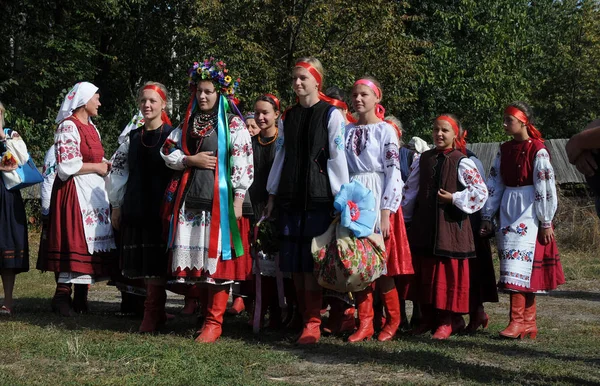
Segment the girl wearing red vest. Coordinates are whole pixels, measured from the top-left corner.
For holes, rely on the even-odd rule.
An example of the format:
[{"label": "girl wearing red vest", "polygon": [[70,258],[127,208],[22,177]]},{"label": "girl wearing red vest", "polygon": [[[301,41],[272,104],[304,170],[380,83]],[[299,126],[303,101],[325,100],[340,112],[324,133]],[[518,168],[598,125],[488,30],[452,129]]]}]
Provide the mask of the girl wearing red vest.
[{"label": "girl wearing red vest", "polygon": [[[434,339],[445,339],[464,326],[453,325],[453,316],[457,314],[465,314],[469,312],[469,265],[467,259],[475,257],[475,247],[468,214],[474,213],[482,208],[488,196],[487,188],[474,163],[466,155],[466,145],[464,134],[456,117],[448,113],[437,117],[433,125],[433,140],[435,148],[423,153],[417,161],[413,162],[413,169],[406,183],[402,207],[406,221],[410,222],[409,239],[416,266],[415,289],[422,307],[423,321],[415,333],[423,333],[435,327]],[[438,322],[434,321],[434,310],[437,310]]]},{"label": "girl wearing red vest", "polygon": [[511,293],[510,325],[500,333],[501,336],[509,338],[522,338],[528,336],[534,340],[537,334],[535,294],[552,290],[565,281],[552,226],[552,220],[555,214],[558,202],[553,169],[540,132],[534,127],[531,107],[522,102],[517,102],[508,106],[504,112],[504,129],[514,139],[501,145],[487,181],[490,193],[490,197],[482,212],[482,235],[490,234],[492,230],[490,220],[499,212],[499,225],[496,234],[500,264],[500,274],[499,287]]}]

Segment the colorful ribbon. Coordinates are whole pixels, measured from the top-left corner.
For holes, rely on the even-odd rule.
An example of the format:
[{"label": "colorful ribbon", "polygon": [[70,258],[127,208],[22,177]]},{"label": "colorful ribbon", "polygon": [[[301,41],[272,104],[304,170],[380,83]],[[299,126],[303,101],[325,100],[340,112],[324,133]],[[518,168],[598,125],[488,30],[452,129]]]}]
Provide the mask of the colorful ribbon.
[{"label": "colorful ribbon", "polygon": [[[143,90],[152,90],[158,93],[159,95],[166,104],[167,100],[166,95],[164,92],[161,88],[155,85],[147,85],[143,87]],[[165,110],[163,109],[161,112],[161,120],[165,123],[172,127],[172,123]]]},{"label": "colorful ribbon", "polygon": [[532,138],[537,139],[544,142],[541,133],[529,120],[529,119],[525,113],[519,109],[513,106],[509,106],[505,109],[504,114],[511,115],[518,119],[518,120],[526,125],[528,134]]},{"label": "colorful ribbon", "polygon": [[466,138],[467,132],[465,129],[461,135],[459,126],[457,122],[451,117],[447,115],[442,115],[438,117],[437,116],[436,120],[442,120],[448,122],[452,127],[455,134],[454,144],[454,148],[460,151],[466,155]]}]

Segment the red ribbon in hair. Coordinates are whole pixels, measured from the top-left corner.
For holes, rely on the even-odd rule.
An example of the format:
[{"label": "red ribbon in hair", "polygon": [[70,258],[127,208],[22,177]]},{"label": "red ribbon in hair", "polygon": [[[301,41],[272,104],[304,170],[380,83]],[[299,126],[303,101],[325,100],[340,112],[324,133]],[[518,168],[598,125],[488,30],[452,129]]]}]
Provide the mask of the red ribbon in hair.
[{"label": "red ribbon in hair", "polygon": [[278,98],[274,95],[269,93],[267,93],[263,95],[271,99],[272,99],[275,104],[277,112],[278,111],[280,111],[280,102]]},{"label": "red ribbon in hair", "polygon": [[[152,90],[156,92],[162,99],[166,104],[167,100],[166,95],[164,92],[161,88],[155,85],[147,85],[143,87],[143,90]],[[173,126],[164,108],[161,112],[161,119],[165,124],[166,122],[169,126]]]},{"label": "red ribbon in hair", "polygon": [[[355,82],[353,87],[359,85],[363,85],[367,86],[372,89],[376,96],[380,99],[382,98],[382,94],[381,89],[377,87],[375,83],[367,79],[360,79]],[[378,103],[375,108],[375,113],[378,118],[383,120],[385,116],[385,109],[382,105]]]},{"label": "red ribbon in hair", "polygon": [[[347,104],[342,101],[327,96],[321,91],[322,85],[322,77],[318,70],[311,65],[311,64],[307,62],[300,61],[295,64],[295,67],[301,67],[307,69],[312,76],[314,77],[318,84],[318,90],[319,99],[335,107],[348,111]],[[347,111],[346,118],[349,122],[355,123],[356,119]]]},{"label": "red ribbon in hair", "polygon": [[448,122],[452,127],[455,134],[454,145],[455,149],[460,150],[463,154],[467,155],[466,148],[466,139],[467,131],[463,130],[462,136],[460,133],[460,129],[458,123],[451,117],[446,115],[442,115],[438,117],[437,116],[436,120],[442,120]]},{"label": "red ribbon in hair", "polygon": [[398,126],[392,121],[390,120],[385,120],[385,122],[391,125],[395,130],[399,141],[402,137],[402,132]]},{"label": "red ribbon in hair", "polygon": [[527,116],[524,112],[517,108],[513,106],[509,106],[505,109],[504,114],[511,115],[518,119],[518,120],[526,125],[528,135],[532,138],[537,139],[543,142],[544,141],[542,137],[541,133],[529,120]]}]

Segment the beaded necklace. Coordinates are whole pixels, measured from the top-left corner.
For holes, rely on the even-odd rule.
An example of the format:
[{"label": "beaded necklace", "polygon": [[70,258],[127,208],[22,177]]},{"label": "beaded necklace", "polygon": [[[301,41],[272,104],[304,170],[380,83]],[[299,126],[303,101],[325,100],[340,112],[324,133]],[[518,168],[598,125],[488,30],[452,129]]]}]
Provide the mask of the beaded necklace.
[{"label": "beaded necklace", "polygon": [[218,118],[217,112],[205,113],[199,112],[194,118],[192,128],[190,135],[195,138],[201,138],[210,136],[214,131],[217,126],[217,122]]},{"label": "beaded necklace", "polygon": [[262,142],[261,137],[262,139],[260,132],[258,135],[258,141],[260,145],[265,146],[272,144],[278,137],[278,128],[276,125],[276,131],[274,136],[270,141],[266,142],[267,143]]},{"label": "beaded necklace", "polygon": [[158,128],[159,132],[158,137],[155,143],[151,145],[148,145],[144,143],[144,135],[147,131],[144,125],[143,129],[142,127],[141,139],[141,143],[144,147],[149,148],[153,148],[160,142],[161,138],[162,130],[163,132],[164,123]]}]

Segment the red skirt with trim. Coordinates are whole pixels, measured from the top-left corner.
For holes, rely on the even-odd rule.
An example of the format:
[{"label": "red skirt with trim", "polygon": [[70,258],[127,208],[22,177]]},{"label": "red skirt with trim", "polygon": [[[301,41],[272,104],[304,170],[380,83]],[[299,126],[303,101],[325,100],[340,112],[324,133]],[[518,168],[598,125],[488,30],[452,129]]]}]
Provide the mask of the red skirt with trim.
[{"label": "red skirt with trim", "polygon": [[530,288],[523,287],[505,283],[499,283],[498,287],[505,290],[529,293],[542,292],[553,290],[560,285],[566,283],[557,245],[554,237],[548,245],[544,245],[539,242],[539,236],[536,240],[536,245],[534,255],[534,259],[530,283]]},{"label": "red skirt with trim", "polygon": [[418,257],[419,265],[419,273],[416,279],[416,289],[419,303],[424,304],[432,304],[436,309],[465,314],[469,312],[469,264],[468,259],[461,259],[443,258],[432,256],[426,257]]},{"label": "red skirt with trim", "polygon": [[250,233],[250,223],[248,218],[244,217],[237,221],[241,236],[244,254],[240,256],[236,256],[232,248],[232,259],[223,261],[220,255],[215,273],[210,276],[207,271],[194,269],[191,270],[187,268],[183,270],[179,269],[171,274],[179,278],[199,278],[204,277],[211,278],[215,280],[224,280],[243,281],[252,279],[252,265],[253,261],[250,254],[250,245],[249,241]]},{"label": "red skirt with trim", "polygon": [[399,207],[397,212],[390,215],[390,237],[385,240],[385,246],[387,254],[387,276],[410,275],[414,274],[414,271],[411,253],[401,207]]},{"label": "red skirt with trim", "polygon": [[74,272],[99,276],[110,276],[112,269],[115,265],[116,257],[112,252],[98,252],[91,255],[88,251],[83,225],[83,221],[79,204],[75,183],[72,177],[64,181],[57,178],[54,183],[52,192],[47,236],[44,247],[41,246],[36,268],[43,271],[64,272]]}]

